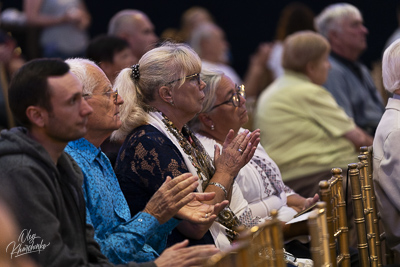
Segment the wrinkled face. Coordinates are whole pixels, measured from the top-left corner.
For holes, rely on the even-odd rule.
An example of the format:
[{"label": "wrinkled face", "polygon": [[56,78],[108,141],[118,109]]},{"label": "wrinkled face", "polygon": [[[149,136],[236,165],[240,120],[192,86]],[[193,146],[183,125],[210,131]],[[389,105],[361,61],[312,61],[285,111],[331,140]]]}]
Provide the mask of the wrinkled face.
[{"label": "wrinkled face", "polygon": [[[186,123],[201,111],[205,95],[203,91],[206,85],[201,79],[199,80],[198,76],[197,76],[186,79],[184,83],[179,87],[179,85],[174,85],[171,92],[172,98],[173,98],[174,106],[179,114],[179,117],[185,118],[184,122],[181,123]],[[191,73],[187,76],[194,74],[195,73]]]},{"label": "wrinkled face", "polygon": [[146,16],[139,14],[141,15],[135,15],[135,21],[136,19],[135,25],[130,34],[126,39],[130,46],[135,57],[139,60],[142,56],[144,54],[148,51],[154,47],[158,39],[154,31],[154,27],[150,20]]},{"label": "wrinkled face", "polygon": [[124,104],[122,99],[120,95],[115,101],[115,94],[113,91],[112,86],[110,82],[104,73],[96,66],[88,65],[88,72],[99,82],[97,87],[93,89],[92,95],[85,97],[88,103],[94,111],[88,118],[87,129],[88,127],[88,134],[100,134],[108,136],[115,130],[119,129],[121,123],[119,113],[119,105]]},{"label": "wrinkled face", "polygon": [[49,89],[51,95],[50,100],[52,108],[52,112],[44,112],[44,129],[48,137],[56,141],[64,143],[78,139],[84,136],[87,130],[86,126],[87,126],[88,115],[91,114],[92,110],[86,101],[82,96],[82,85],[75,75],[70,72],[60,77],[52,77],[48,78]]},{"label": "wrinkled face", "polygon": [[[219,106],[210,111],[208,114],[212,121],[215,127],[215,131],[219,132],[224,137],[232,128],[236,133],[240,128],[240,127],[248,121],[248,116],[245,104],[246,100],[240,95],[240,106],[236,107],[230,102]],[[238,89],[230,78],[224,75],[221,80],[217,88],[216,93],[216,97],[215,106],[220,104],[226,102],[231,99]]]},{"label": "wrinkled face", "polygon": [[342,44],[343,46],[352,51],[356,51],[359,53],[363,51],[367,48],[366,37],[368,33],[367,28],[363,25],[363,20],[360,14],[354,14],[344,18],[339,22],[339,26],[341,30],[337,32],[338,39]]},{"label": "wrinkled face", "polygon": [[323,85],[327,79],[329,70],[330,69],[329,56],[329,51],[328,51],[319,59],[316,62],[310,63],[313,64],[313,71],[308,75],[312,82],[319,85]]}]

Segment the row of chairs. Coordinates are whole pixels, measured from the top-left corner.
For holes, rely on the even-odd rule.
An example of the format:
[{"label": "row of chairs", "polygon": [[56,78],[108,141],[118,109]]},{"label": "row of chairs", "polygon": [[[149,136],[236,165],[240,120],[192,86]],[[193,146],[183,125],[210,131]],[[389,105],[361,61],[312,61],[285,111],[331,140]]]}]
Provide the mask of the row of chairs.
[{"label": "row of chairs", "polygon": [[[334,267],[338,266],[350,267],[349,230],[347,223],[346,208],[346,195],[343,186],[343,177],[341,168],[332,168],[332,178],[320,182],[320,201],[308,217],[308,225],[311,238],[311,251],[314,267],[325,266]],[[380,231],[379,214],[376,207],[376,201],[372,177],[372,147],[362,147],[358,156],[359,162],[348,164],[348,174],[351,184],[351,192],[355,226],[357,234],[357,247],[359,254],[359,265],[363,267],[376,267],[394,263],[394,255],[384,243],[384,233]],[[272,211],[272,220],[258,226],[242,231],[241,238],[229,251],[217,254],[208,260],[207,266],[221,267],[230,266],[252,267],[271,266],[285,266],[282,231],[281,223],[277,218],[277,211]],[[382,257],[382,250],[385,250],[384,257]]]}]

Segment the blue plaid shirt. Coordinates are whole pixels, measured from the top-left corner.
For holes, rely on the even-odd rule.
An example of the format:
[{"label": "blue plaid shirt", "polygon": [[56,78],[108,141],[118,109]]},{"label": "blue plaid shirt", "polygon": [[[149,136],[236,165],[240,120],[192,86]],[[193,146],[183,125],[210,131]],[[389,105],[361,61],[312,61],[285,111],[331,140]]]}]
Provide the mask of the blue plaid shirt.
[{"label": "blue plaid shirt", "polygon": [[140,212],[131,218],[130,210],[122,192],[110,162],[103,152],[85,139],[81,138],[68,144],[65,151],[72,156],[81,168],[84,175],[83,191],[86,202],[86,219],[87,223],[93,225],[95,232],[95,240],[100,244],[101,250],[106,257],[114,264],[126,263],[131,261],[140,262],[153,261],[165,248],[168,235],[175,226],[179,225],[179,220],[171,219],[166,223],[162,225],[151,215],[143,212]]}]

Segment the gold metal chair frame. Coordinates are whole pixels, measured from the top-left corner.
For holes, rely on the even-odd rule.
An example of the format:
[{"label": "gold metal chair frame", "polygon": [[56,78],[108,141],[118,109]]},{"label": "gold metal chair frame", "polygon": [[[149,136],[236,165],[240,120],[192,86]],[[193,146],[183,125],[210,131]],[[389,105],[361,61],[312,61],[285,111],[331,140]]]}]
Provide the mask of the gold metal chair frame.
[{"label": "gold metal chair frame", "polygon": [[[326,207],[327,222],[329,237],[330,258],[332,259],[332,266],[335,267],[339,265],[345,267],[350,267],[349,241],[345,199],[343,191],[343,181],[342,170],[338,168],[331,169],[332,177],[329,181],[322,181],[319,183],[320,189],[320,200],[326,202],[327,208]],[[338,244],[338,256],[336,252],[337,247],[336,244]]]},{"label": "gold metal chair frame", "polygon": [[308,225],[311,238],[311,244],[310,249],[314,263],[314,266],[323,267],[329,267],[333,266],[330,255],[329,240],[329,235],[327,223],[326,204],[325,202],[318,202],[315,209],[311,213],[308,218]]}]

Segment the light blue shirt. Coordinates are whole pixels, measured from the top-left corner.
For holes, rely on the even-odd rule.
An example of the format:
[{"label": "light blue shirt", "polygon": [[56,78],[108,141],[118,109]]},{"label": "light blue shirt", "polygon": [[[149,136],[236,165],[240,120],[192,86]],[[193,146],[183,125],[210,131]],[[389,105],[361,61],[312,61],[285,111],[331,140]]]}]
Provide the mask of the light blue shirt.
[{"label": "light blue shirt", "polygon": [[87,223],[93,225],[95,232],[95,239],[99,244],[104,255],[108,257],[111,262],[115,264],[127,263],[131,261],[140,262],[144,262],[154,260],[165,249],[168,234],[179,224],[179,220],[172,218],[166,223],[162,225],[151,215],[147,213],[140,212],[132,218],[128,205],[121,190],[117,179],[110,162],[103,152],[85,139],[83,138],[70,142],[64,150],[71,155],[81,168],[84,175],[83,191],[86,203],[86,219]]}]

